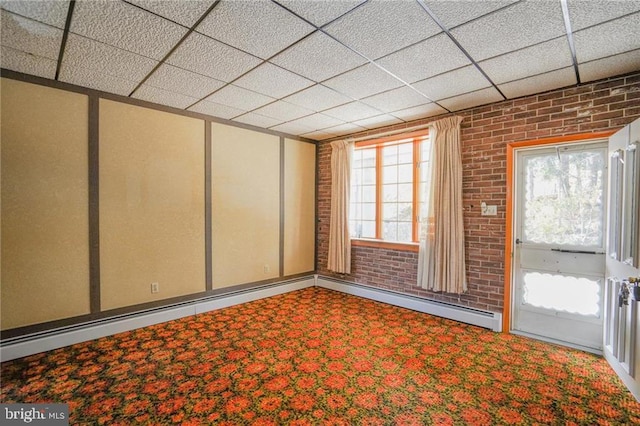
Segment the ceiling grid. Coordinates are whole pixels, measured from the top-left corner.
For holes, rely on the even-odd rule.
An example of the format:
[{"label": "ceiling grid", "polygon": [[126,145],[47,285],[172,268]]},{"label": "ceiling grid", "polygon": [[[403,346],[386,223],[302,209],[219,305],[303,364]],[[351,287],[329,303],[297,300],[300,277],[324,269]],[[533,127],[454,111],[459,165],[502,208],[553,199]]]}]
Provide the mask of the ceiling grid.
[{"label": "ceiling grid", "polygon": [[317,140],[326,139],[451,112],[640,70],[640,1],[524,0],[254,0],[250,1],[216,0],[165,1],[143,0],[2,0],[0,65],[5,69],[77,85]]}]

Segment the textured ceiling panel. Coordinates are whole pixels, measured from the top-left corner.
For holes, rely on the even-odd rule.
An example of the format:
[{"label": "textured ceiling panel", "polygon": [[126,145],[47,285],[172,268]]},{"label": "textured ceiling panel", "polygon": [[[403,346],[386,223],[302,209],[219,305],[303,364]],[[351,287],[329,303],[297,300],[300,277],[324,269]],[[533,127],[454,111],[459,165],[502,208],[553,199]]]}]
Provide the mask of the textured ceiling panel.
[{"label": "textured ceiling panel", "polygon": [[280,98],[288,95],[312,85],[313,82],[269,63],[264,63],[234,82],[234,84],[275,98]]},{"label": "textured ceiling panel", "polygon": [[230,119],[245,113],[245,111],[238,109],[215,103],[206,101],[201,101],[188,109],[191,111],[197,112],[225,119]]},{"label": "textured ceiling panel", "polygon": [[182,68],[220,80],[228,82],[236,78],[260,63],[260,59],[225,45],[200,34],[192,33],[173,53],[167,60],[167,62]]},{"label": "textured ceiling panel", "polygon": [[289,96],[284,99],[288,102],[308,108],[316,111],[320,111],[340,105],[348,103],[354,100],[339,93],[334,90],[321,85],[315,85]]},{"label": "textured ceiling panel", "polygon": [[305,108],[282,101],[278,101],[260,108],[254,111],[255,113],[284,121],[289,121],[304,116],[312,114],[314,112]]},{"label": "textured ceiling panel", "polygon": [[385,91],[401,86],[402,82],[381,70],[373,64],[368,64],[333,78],[323,83],[324,85],[334,89],[339,92],[356,99],[362,98]]},{"label": "textured ceiling panel", "polygon": [[297,0],[275,0],[279,3],[296,14],[309,21],[316,26],[320,27],[339,17],[354,8],[359,4],[363,3],[366,0],[334,0],[330,1],[322,0],[307,0],[303,1]]},{"label": "textured ceiling panel", "polygon": [[618,18],[627,14],[640,11],[640,2],[636,1],[604,0],[591,1],[579,0],[568,0],[568,8],[572,31],[577,31],[613,19]]},{"label": "textured ceiling panel", "polygon": [[269,61],[280,66],[317,82],[325,80],[336,75],[352,69],[367,62],[367,60],[348,49],[330,37],[320,32],[316,32],[293,46]]},{"label": "textured ceiling panel", "polygon": [[427,38],[441,31],[440,27],[433,21],[422,7],[415,1],[402,1],[390,2],[383,0],[370,0],[370,1],[339,19],[326,27],[327,32],[371,59],[375,59]]},{"label": "textured ceiling panel", "polygon": [[574,33],[574,39],[576,51],[576,56],[579,63],[590,61],[612,55],[622,53],[640,48],[640,12],[635,14],[600,25],[599,25]]},{"label": "textured ceiling panel", "polygon": [[301,134],[311,132],[317,129],[312,128],[299,124],[291,122],[287,122],[282,124],[271,127],[270,129],[276,131],[292,134]]},{"label": "textured ceiling panel", "polygon": [[292,44],[314,30],[312,26],[269,0],[236,1],[222,0],[202,22],[196,30],[223,42],[260,57],[266,59]]},{"label": "textured ceiling panel", "polygon": [[[139,82],[157,65],[157,61],[95,41],[71,34],[69,34],[61,70],[61,79],[65,81],[64,76],[72,73],[75,68],[83,68],[88,71],[92,70],[97,74],[110,75],[119,79],[130,81]],[[99,89],[107,91],[111,91],[107,89]],[[85,76],[90,79],[90,75]],[[117,91],[112,93],[121,93]]]},{"label": "textured ceiling panel", "polygon": [[266,128],[282,123],[282,120],[275,119],[251,112],[245,114],[238,117],[234,118],[234,121],[256,126]]},{"label": "textured ceiling panel", "polygon": [[57,28],[1,10],[1,17],[2,26],[1,39],[2,46],[7,47],[23,52],[45,58],[57,60],[59,54],[63,31]]},{"label": "textured ceiling panel", "polygon": [[181,109],[185,109],[199,100],[196,98],[150,86],[145,84],[143,85],[134,93],[133,98],[139,99],[159,104]]},{"label": "textured ceiling panel", "polygon": [[344,121],[325,115],[320,113],[316,113],[291,121],[291,123],[311,128],[313,130],[321,129],[336,126],[344,123]]},{"label": "textured ceiling panel", "polygon": [[414,87],[430,98],[435,101],[488,87],[491,86],[489,82],[472,64],[465,67],[436,76],[413,84]]},{"label": "textured ceiling panel", "polygon": [[325,129],[319,130],[322,132],[326,132],[327,134],[331,134],[332,137],[344,135],[354,133],[361,132],[367,130],[363,127],[359,126],[352,123],[346,123],[341,125]]},{"label": "textured ceiling panel", "polygon": [[471,63],[468,59],[455,45],[447,35],[441,34],[425,41],[397,52],[379,60],[378,63],[405,81],[412,83]]},{"label": "textured ceiling panel", "polygon": [[489,13],[506,6],[515,2],[515,0],[500,1],[490,0],[485,0],[481,1],[473,0],[445,1],[439,0],[425,0],[425,3],[429,8],[446,27],[450,29],[461,24]]},{"label": "textured ceiling panel", "polygon": [[19,72],[46,78],[54,79],[57,65],[57,61],[16,50],[3,46],[0,49],[0,62],[3,68]]},{"label": "textured ceiling panel", "polygon": [[346,122],[350,122],[372,117],[382,114],[380,111],[360,102],[353,102],[348,104],[342,105],[322,112],[330,116]]},{"label": "textured ceiling panel", "polygon": [[63,29],[65,25],[69,4],[69,0],[49,1],[35,1],[31,0],[21,1],[12,0],[10,1],[1,1],[0,6],[4,9],[10,11],[25,17]]},{"label": "textured ceiling panel", "polygon": [[433,116],[440,114],[446,113],[447,111],[441,107],[434,103],[430,103],[394,112],[392,115],[406,121],[409,121],[421,118]]},{"label": "textured ceiling panel", "polygon": [[337,135],[335,133],[329,132],[326,130],[318,130],[320,131],[316,131],[303,134],[300,136],[314,140],[319,141],[331,138]]},{"label": "textured ceiling panel", "polygon": [[98,0],[76,2],[71,27],[72,32],[110,45],[158,60],[162,59],[187,31],[185,28],[162,18],[120,1]]},{"label": "textured ceiling panel", "polygon": [[205,100],[230,106],[236,108],[249,111],[275,101],[275,99],[234,85],[228,85],[210,96]]},{"label": "textured ceiling panel", "polygon": [[167,64],[163,64],[154,72],[146,82],[146,84],[158,88],[168,90],[199,99],[204,97],[226,84],[224,82],[207,77],[179,68]]},{"label": "textured ceiling panel", "polygon": [[390,112],[407,108],[431,102],[431,100],[407,86],[405,86],[368,97],[361,100],[364,103],[385,112]]},{"label": "textured ceiling panel", "polygon": [[403,121],[391,115],[385,114],[377,116],[360,120],[354,122],[354,124],[358,125],[367,129],[372,129],[380,127],[385,126],[402,123]]},{"label": "textured ceiling panel", "polygon": [[190,28],[207,10],[213,4],[214,0],[199,0],[179,1],[157,0],[126,0],[129,2],[137,5],[147,10]]},{"label": "textured ceiling panel", "polygon": [[567,38],[564,36],[553,40],[499,56],[493,58],[479,63],[479,65],[492,80],[494,83],[498,84],[523,78],[562,68],[573,65],[572,58]]},{"label": "textured ceiling panel", "polygon": [[576,84],[575,72],[572,66],[566,68],[535,76],[507,83],[498,86],[503,93],[509,98],[513,98],[527,95]]},{"label": "textured ceiling panel", "polygon": [[578,66],[582,82],[586,82],[608,77],[640,70],[640,50],[637,50],[584,63]]},{"label": "textured ceiling panel", "polygon": [[453,97],[440,101],[439,104],[451,111],[456,111],[503,100],[502,96],[492,87],[484,89]]},{"label": "textured ceiling panel", "polygon": [[566,33],[560,2],[538,1],[531,1],[527,2],[520,2],[496,12],[458,27],[450,31],[453,35],[476,61],[482,60],[560,36]]},{"label": "textured ceiling panel", "polygon": [[59,80],[65,82],[97,90],[124,96],[128,96],[138,83],[137,81],[128,80],[120,77],[104,73],[99,69],[94,68],[88,69],[80,66],[66,67],[63,66],[60,73]]}]

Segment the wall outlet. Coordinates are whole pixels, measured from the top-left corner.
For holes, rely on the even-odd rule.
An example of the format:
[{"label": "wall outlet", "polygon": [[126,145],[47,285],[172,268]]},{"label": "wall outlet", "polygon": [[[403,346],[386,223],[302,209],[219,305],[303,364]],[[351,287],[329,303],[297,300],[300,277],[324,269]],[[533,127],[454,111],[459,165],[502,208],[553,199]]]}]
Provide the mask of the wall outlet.
[{"label": "wall outlet", "polygon": [[263,268],[265,274],[269,273],[270,272],[270,268],[269,265],[265,264],[264,266],[264,270]]},{"label": "wall outlet", "polygon": [[481,215],[484,216],[496,216],[497,214],[497,205],[488,205],[484,202],[482,202],[481,205]]},{"label": "wall outlet", "polygon": [[155,282],[151,283],[151,293],[159,293],[159,283]]}]

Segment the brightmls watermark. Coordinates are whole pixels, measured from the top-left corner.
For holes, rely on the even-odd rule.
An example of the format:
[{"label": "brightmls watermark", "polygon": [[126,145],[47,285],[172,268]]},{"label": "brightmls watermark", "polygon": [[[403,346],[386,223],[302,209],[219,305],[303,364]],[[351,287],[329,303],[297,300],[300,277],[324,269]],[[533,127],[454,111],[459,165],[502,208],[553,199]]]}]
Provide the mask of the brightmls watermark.
[{"label": "brightmls watermark", "polygon": [[0,404],[0,424],[5,425],[9,425],[28,424],[46,426],[69,426],[69,406],[66,404],[25,404],[17,403],[15,404]]}]

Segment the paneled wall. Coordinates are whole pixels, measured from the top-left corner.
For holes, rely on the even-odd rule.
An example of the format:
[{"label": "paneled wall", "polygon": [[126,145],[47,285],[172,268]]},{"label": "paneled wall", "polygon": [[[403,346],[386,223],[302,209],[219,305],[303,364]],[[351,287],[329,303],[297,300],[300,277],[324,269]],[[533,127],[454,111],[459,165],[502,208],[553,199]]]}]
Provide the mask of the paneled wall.
[{"label": "paneled wall", "polygon": [[88,96],[4,79],[1,85],[1,107],[2,117],[0,138],[1,162],[1,236],[2,281],[1,286],[1,320],[3,329],[55,320],[89,313],[89,249],[88,226]]},{"label": "paneled wall", "polygon": [[[579,87],[553,91],[469,109],[456,114],[465,117],[462,123],[463,179],[463,194],[468,293],[461,296],[429,292],[416,286],[418,253],[414,252],[368,247],[352,247],[352,274],[341,278],[377,287],[466,306],[498,312],[502,311],[504,295],[504,262],[506,191],[506,143],[566,135],[619,129],[640,116],[640,73],[583,85]],[[331,175],[330,170],[330,143],[322,142],[318,150],[318,273],[329,276],[334,275],[326,269],[329,233]],[[498,205],[498,216],[481,216],[480,201]],[[432,117],[407,124],[391,126],[388,130],[429,123],[443,117]],[[363,133],[353,137],[367,136]]]},{"label": "paneled wall", "polygon": [[[2,240],[1,325],[4,337],[90,320],[263,284],[315,271],[315,144],[251,128],[242,128],[215,121],[212,117],[160,107],[68,85],[58,85],[38,78],[18,77],[1,79],[2,101],[1,143],[2,181]],[[152,292],[152,283],[157,283],[158,292]]]}]

